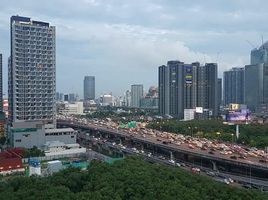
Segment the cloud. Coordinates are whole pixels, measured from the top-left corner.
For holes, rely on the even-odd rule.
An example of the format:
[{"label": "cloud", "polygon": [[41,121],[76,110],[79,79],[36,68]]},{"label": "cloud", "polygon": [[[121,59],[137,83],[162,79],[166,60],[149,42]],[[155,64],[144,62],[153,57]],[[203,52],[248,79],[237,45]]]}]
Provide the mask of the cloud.
[{"label": "cloud", "polygon": [[4,63],[7,67],[7,58],[9,54],[9,16],[17,14],[34,18],[32,19],[47,21],[56,26],[57,38],[57,90],[65,92],[78,92],[82,97],[82,83],[84,75],[96,75],[97,93],[112,92],[119,94],[130,88],[130,84],[137,83],[143,83],[147,88],[151,85],[157,85],[157,67],[172,59],[180,60],[187,63],[196,61],[205,62],[219,62],[219,74],[232,67],[243,66],[249,62],[249,54],[252,47],[248,45],[247,40],[255,45],[260,44],[260,36],[264,34],[264,38],[268,38],[268,28],[265,24],[268,14],[266,10],[268,2],[264,0],[251,1],[233,0],[222,1],[218,0],[210,0],[200,1],[192,0],[182,1],[172,0],[168,1],[162,0],[79,0],[44,0],[41,7],[39,1],[29,0],[22,1],[8,0],[2,0],[0,11],[0,49],[4,54]]}]

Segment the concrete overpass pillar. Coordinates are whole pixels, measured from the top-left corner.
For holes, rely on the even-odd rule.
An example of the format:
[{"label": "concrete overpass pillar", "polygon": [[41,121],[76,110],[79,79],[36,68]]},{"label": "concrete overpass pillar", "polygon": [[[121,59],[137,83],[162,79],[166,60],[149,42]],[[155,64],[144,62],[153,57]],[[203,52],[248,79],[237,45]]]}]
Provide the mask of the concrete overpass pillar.
[{"label": "concrete overpass pillar", "polygon": [[217,171],[217,166],[215,161],[211,161],[212,165],[212,169],[215,171]]},{"label": "concrete overpass pillar", "polygon": [[112,152],[111,148],[108,147],[108,153],[109,155],[113,155],[113,150]]},{"label": "concrete overpass pillar", "polygon": [[170,151],[170,160],[174,160],[174,156],[172,151]]}]

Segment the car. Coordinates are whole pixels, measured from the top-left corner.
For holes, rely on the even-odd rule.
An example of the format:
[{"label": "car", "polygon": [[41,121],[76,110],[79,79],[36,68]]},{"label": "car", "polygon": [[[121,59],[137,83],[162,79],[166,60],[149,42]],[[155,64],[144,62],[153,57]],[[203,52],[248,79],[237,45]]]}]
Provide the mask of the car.
[{"label": "car", "polygon": [[207,147],[203,146],[202,148],[201,146],[201,150],[207,150]]},{"label": "car", "polygon": [[237,160],[237,157],[233,155],[234,156],[230,156],[231,159]]},{"label": "car", "polygon": [[195,167],[190,169],[192,170],[191,171],[194,173],[200,173],[200,169]]},{"label": "car", "polygon": [[182,162],[180,162],[180,164],[182,167],[186,167],[186,164]]},{"label": "car", "polygon": [[213,177],[217,175],[213,172],[209,171],[205,173],[209,176],[213,176]]},{"label": "car", "polygon": [[188,147],[192,149],[196,149],[195,148],[192,144],[189,144]]},{"label": "car", "polygon": [[267,163],[267,160],[261,159],[258,161],[261,163]]},{"label": "car", "polygon": [[181,167],[181,164],[180,163],[176,163],[176,164],[177,167]]},{"label": "car", "polygon": [[235,182],[234,181],[233,179],[229,178],[228,177],[228,181],[231,183]]},{"label": "car", "polygon": [[229,185],[230,184],[229,180],[225,178],[223,181],[225,183]]},{"label": "car", "polygon": [[174,160],[170,160],[168,161],[172,164],[175,164],[175,161]]},{"label": "car", "polygon": [[252,189],[252,188],[251,184],[244,184],[241,186],[247,189]]}]

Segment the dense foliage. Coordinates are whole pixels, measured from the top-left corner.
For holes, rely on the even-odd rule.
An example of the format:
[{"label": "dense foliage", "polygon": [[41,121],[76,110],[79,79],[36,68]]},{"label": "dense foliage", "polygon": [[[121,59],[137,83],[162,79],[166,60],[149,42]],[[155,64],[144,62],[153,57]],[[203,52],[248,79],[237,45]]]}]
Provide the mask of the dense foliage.
[{"label": "dense foliage", "polygon": [[29,149],[25,149],[24,154],[23,152],[23,157],[25,158],[34,157],[38,157],[45,156],[44,151],[43,151],[39,149],[35,146],[33,148]]},{"label": "dense foliage", "polygon": [[87,114],[85,117],[89,119],[98,118],[96,119],[101,119],[110,118],[114,120],[112,121],[131,121],[133,120],[138,121],[142,121],[142,119],[146,116],[151,116],[157,114],[157,111],[153,110],[140,109],[136,108],[130,108],[119,111],[117,109],[110,107],[106,107],[99,109],[95,112]]},{"label": "dense foliage", "polygon": [[203,137],[211,139],[218,139],[224,141],[237,142],[242,144],[246,144],[251,146],[264,148],[264,147],[268,146],[268,125],[258,125],[254,124],[240,125],[240,138],[236,141],[235,138],[235,125],[229,125],[223,124],[223,121],[219,120],[195,120],[189,121],[167,120],[161,120],[163,121],[153,122],[148,125],[149,129],[150,128],[187,135],[192,135],[200,137]]},{"label": "dense foliage", "polygon": [[208,178],[197,175],[189,174],[191,173],[175,168],[170,168],[165,166],[147,163],[137,158],[128,158],[122,161],[118,161],[111,165],[95,161],[91,163],[88,171],[81,172],[77,169],[68,169],[60,172],[50,177],[41,178],[39,177],[29,177],[31,178],[22,177],[6,180],[2,179],[0,183],[0,199],[6,199],[11,200],[15,199],[22,200],[33,200],[44,199],[49,200],[62,199],[97,200],[101,199],[106,200],[144,200],[170,200],[174,199],[179,200],[210,200],[214,199],[221,200],[251,200],[256,199],[263,200],[268,199],[268,195],[255,191],[249,191],[228,186],[215,182]]}]

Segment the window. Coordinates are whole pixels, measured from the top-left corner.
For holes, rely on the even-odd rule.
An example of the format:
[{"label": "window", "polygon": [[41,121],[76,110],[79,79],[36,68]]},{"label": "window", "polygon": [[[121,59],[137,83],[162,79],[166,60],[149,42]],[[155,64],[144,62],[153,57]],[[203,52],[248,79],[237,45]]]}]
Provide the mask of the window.
[{"label": "window", "polygon": [[14,141],[16,142],[21,142],[21,139],[17,139],[17,140]]}]

